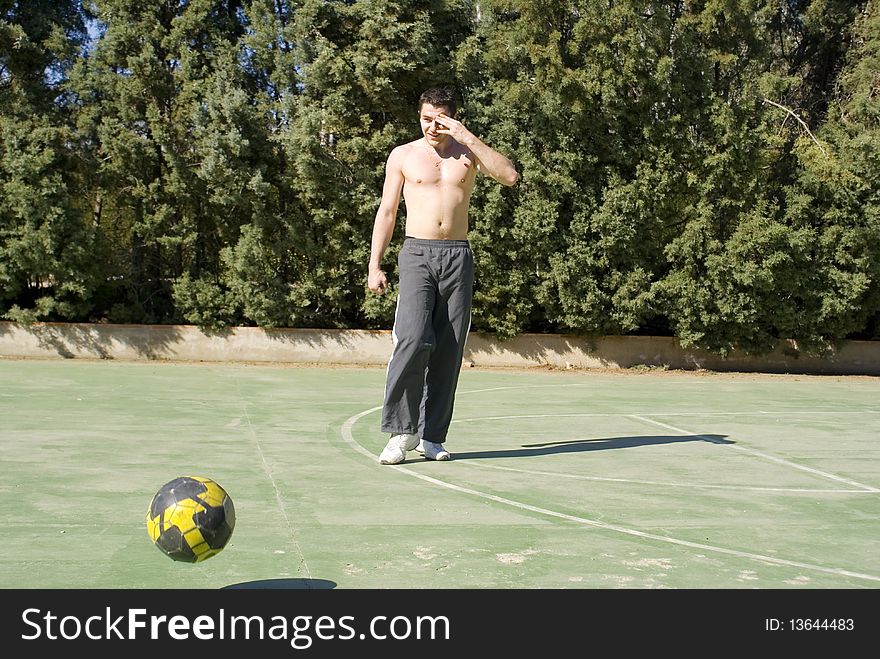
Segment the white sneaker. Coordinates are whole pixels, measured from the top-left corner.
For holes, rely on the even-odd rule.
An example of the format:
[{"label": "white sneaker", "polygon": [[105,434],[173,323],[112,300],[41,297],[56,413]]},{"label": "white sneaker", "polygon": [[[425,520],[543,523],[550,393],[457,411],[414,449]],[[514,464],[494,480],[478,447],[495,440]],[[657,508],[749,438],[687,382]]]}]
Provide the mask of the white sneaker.
[{"label": "white sneaker", "polygon": [[404,461],[406,451],[415,449],[419,443],[419,438],[417,434],[399,434],[392,435],[379,457],[380,464],[396,464]]},{"label": "white sneaker", "polygon": [[445,449],[443,444],[432,442],[422,440],[419,444],[419,449],[424,455],[426,459],[441,461],[449,460],[451,457],[450,453]]}]

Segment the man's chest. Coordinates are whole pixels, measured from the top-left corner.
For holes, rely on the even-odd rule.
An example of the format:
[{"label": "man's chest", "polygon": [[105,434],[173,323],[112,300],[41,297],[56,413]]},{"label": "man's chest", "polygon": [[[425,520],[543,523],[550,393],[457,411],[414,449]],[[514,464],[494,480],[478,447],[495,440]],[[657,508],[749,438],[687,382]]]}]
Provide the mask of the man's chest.
[{"label": "man's chest", "polygon": [[403,169],[404,178],[408,184],[415,186],[445,184],[467,186],[472,182],[476,172],[476,166],[472,159],[464,154],[442,158],[435,154],[426,152],[408,160]]}]

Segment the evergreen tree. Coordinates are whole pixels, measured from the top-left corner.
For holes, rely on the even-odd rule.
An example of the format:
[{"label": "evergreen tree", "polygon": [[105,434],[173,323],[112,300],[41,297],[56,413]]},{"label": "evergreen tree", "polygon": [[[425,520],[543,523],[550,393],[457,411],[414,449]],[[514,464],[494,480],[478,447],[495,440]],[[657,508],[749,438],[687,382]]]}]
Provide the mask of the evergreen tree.
[{"label": "evergreen tree", "polygon": [[[824,258],[816,249],[818,237],[814,226],[797,218],[798,197],[787,192],[789,182],[800,174],[793,146],[820,154],[823,148],[811,141],[807,147],[800,137],[822,122],[828,98],[834,83],[829,72],[839,71],[848,40],[838,38],[853,13],[851,4],[820,1],[808,4],[791,2],[787,8],[799,10],[789,38],[770,40],[779,21],[777,4],[758,2],[752,11],[744,4],[735,22],[750,23],[761,51],[770,57],[756,57],[752,47],[743,59],[728,47],[728,62],[742,61],[748,68],[736,87],[742,100],[737,104],[729,94],[720,94],[732,112],[727,134],[711,133],[709,155],[700,173],[701,189],[694,217],[667,249],[674,269],[657,287],[666,301],[675,334],[685,346],[696,345],[724,354],[736,349],[760,353],[774,349],[782,339],[795,339],[803,350],[822,352],[830,339],[843,340],[855,327],[842,324],[817,330],[818,308],[832,300],[844,301],[847,293],[831,278],[816,277]],[[703,17],[712,16],[730,24],[732,3],[706,3]],[[831,221],[838,231],[857,216],[842,212]],[[780,59],[778,42],[796,45]],[[835,38],[829,43],[829,34],[815,29],[815,25],[826,26]],[[716,104],[712,114],[719,115],[725,106]],[[796,54],[814,52],[813,58]],[[786,105],[772,100],[780,96]],[[821,54],[822,64],[813,60]]]},{"label": "evergreen tree", "polygon": [[[515,194],[475,200],[480,210],[476,244],[504,250],[483,274],[476,304],[479,325],[508,337],[545,319],[545,327],[577,333],[629,333],[653,327],[666,328],[715,299],[705,284],[707,259],[734,230],[740,213],[758,204],[762,162],[759,100],[751,86],[766,62],[757,2],[724,0],[696,3],[649,1],[531,3],[515,0],[481,3],[483,17],[469,59],[482,63],[482,75],[473,80],[474,88],[488,90],[485,123],[496,143],[509,144],[523,169],[523,181]],[[676,253],[693,265],[676,275]],[[680,250],[674,245],[690,236]]]},{"label": "evergreen tree", "polygon": [[[392,318],[394,295],[378,301],[366,292],[366,268],[372,224],[381,193],[385,159],[393,146],[418,135],[416,100],[420,92],[432,83],[449,81],[452,75],[450,55],[469,25],[468,2],[433,2],[417,3],[369,0],[351,2],[304,0],[294,14],[295,63],[298,93],[286,114],[287,120],[275,139],[283,150],[286,175],[282,182],[287,197],[295,200],[277,225],[250,228],[231,252],[229,284],[253,310],[247,314],[261,325],[342,327],[363,326],[366,317],[383,326]],[[389,250],[389,262],[396,252]]]},{"label": "evergreen tree", "polygon": [[204,192],[201,222],[191,230],[196,248],[188,268],[174,284],[174,300],[186,320],[202,325],[216,327],[231,324],[276,325],[284,310],[265,308],[264,290],[274,288],[287,288],[284,266],[271,254],[273,237],[296,221],[298,214],[295,197],[286,182],[286,161],[278,138],[286,129],[295,104],[297,76],[290,38],[293,8],[284,3],[259,0],[244,3],[237,14],[240,25],[235,44],[231,39],[222,57],[215,57],[203,82],[193,88],[199,101],[193,112],[193,136],[198,162],[194,173]]},{"label": "evergreen tree", "polygon": [[[371,296],[364,285],[370,238],[388,154],[394,146],[418,137],[416,98],[428,85],[447,84],[461,92],[463,122],[515,161],[523,177],[514,189],[478,182],[471,203],[471,239],[478,261],[473,328],[509,337],[528,330],[596,334],[664,333],[723,355],[735,349],[764,353],[790,337],[804,350],[822,352],[847,337],[877,338],[880,327],[880,248],[877,75],[880,53],[877,0],[430,0],[178,0],[0,1],[0,315],[17,320],[52,319],[307,327],[389,327],[397,295]],[[400,239],[392,241],[384,265],[392,270]]]},{"label": "evergreen tree", "polygon": [[0,316],[18,321],[75,319],[86,312],[99,277],[93,256],[93,235],[84,220],[81,181],[77,174],[78,165],[72,145],[76,141],[62,87],[74,58],[86,40],[85,17],[77,2],[35,0],[31,2],[0,2]]},{"label": "evergreen tree", "polygon": [[831,348],[847,337],[875,339],[880,335],[880,155],[880,2],[871,0],[863,5],[845,40],[849,46],[838,77],[830,87],[828,117],[819,128],[816,138],[801,130],[794,149],[798,159],[797,180],[787,190],[785,218],[794,231],[804,234],[806,256],[800,264],[796,297],[799,323],[793,331],[805,348],[817,351]]},{"label": "evergreen tree", "polygon": [[200,279],[203,270],[215,269],[219,251],[240,224],[249,211],[243,189],[248,181],[247,160],[260,148],[238,132],[247,132],[249,119],[238,85],[237,53],[235,47],[242,31],[239,0],[192,0],[183,3],[172,0],[146,3],[135,0],[94,0],[103,29],[91,52],[81,60],[70,85],[80,103],[79,128],[82,137],[91,147],[94,167],[91,181],[101,228],[112,236],[119,282],[118,303],[108,311],[114,321],[173,322],[182,319],[172,300],[173,283],[185,273]]},{"label": "evergreen tree", "polygon": [[[653,331],[674,332],[685,346],[698,346],[724,354],[736,348],[757,352],[772,350],[782,338],[808,338],[799,296],[813,259],[812,238],[786,217],[786,186],[796,175],[791,122],[780,132],[781,100],[826,98],[846,47],[822,34],[817,25],[844,35],[853,10],[833,1],[779,3],[762,0],[649,1],[528,3],[514,0],[480,3],[482,16],[475,37],[464,45],[458,57],[466,66],[471,95],[482,101],[478,119],[496,144],[508,144],[523,167],[523,181],[514,193],[475,195],[476,246],[485,253],[475,304],[475,326],[510,336],[526,329],[553,329],[590,335]],[[830,286],[816,295],[835,300],[840,292]],[[813,127],[821,121],[823,104],[815,102]]]}]

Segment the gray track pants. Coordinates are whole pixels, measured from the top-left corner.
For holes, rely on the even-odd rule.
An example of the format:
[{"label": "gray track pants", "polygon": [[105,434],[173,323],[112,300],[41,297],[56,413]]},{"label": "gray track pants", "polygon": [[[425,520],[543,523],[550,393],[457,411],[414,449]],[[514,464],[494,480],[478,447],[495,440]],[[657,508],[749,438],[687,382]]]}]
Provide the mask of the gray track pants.
[{"label": "gray track pants", "polygon": [[388,365],[381,425],[381,430],[392,434],[417,433],[423,440],[440,443],[445,441],[452,415],[455,394],[464,350],[470,326],[474,273],[473,254],[467,240],[427,240],[406,238],[399,254],[399,291],[393,331],[394,348]]}]

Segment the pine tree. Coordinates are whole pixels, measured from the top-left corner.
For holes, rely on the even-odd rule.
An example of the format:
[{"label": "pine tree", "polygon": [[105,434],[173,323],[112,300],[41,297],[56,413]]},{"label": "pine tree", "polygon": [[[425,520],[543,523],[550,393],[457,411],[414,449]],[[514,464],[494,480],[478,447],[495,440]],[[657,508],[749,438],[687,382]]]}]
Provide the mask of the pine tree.
[{"label": "pine tree", "polygon": [[[754,80],[766,62],[757,2],[720,0],[695,3],[649,1],[533,3],[503,0],[481,4],[483,17],[469,57],[483,74],[473,81],[487,105],[481,118],[497,144],[509,145],[523,169],[523,180],[515,194],[476,198],[479,218],[475,240],[480,248],[497,245],[489,267],[484,268],[476,308],[477,324],[507,337],[535,325],[584,334],[619,334],[677,325],[690,332],[687,315],[714,301],[704,281],[707,261],[733,232],[741,214],[759,205],[762,156],[761,122]],[[689,338],[696,341],[700,331],[695,329]]]},{"label": "pine tree", "polygon": [[0,2],[0,313],[6,318],[21,321],[72,319],[86,313],[99,279],[93,252],[94,237],[85,220],[80,198],[81,188],[68,103],[62,89],[75,55],[86,41],[85,17],[77,2],[36,0],[27,2]]},{"label": "pine tree", "polygon": [[[366,268],[372,224],[381,193],[385,159],[392,147],[418,134],[416,98],[427,85],[452,79],[451,54],[469,25],[468,2],[433,2],[419,3],[366,0],[351,2],[304,0],[295,11],[293,29],[298,93],[275,140],[282,147],[286,173],[283,183],[295,203],[275,227],[252,227],[230,253],[230,286],[255,309],[247,314],[260,324],[294,326],[363,326],[365,322],[386,326],[393,313],[394,295],[379,300],[366,292]],[[392,264],[396,252],[392,248],[386,259]],[[272,266],[247,266],[261,262]]]},{"label": "pine tree", "polygon": [[875,339],[880,335],[880,156],[880,2],[871,0],[862,6],[845,39],[847,46],[838,78],[829,83],[828,116],[814,134],[799,130],[795,150],[798,161],[797,179],[786,191],[786,218],[793,229],[807,236],[806,257],[801,265],[796,293],[799,314],[798,335],[804,348],[816,351],[831,349],[848,337]]}]

